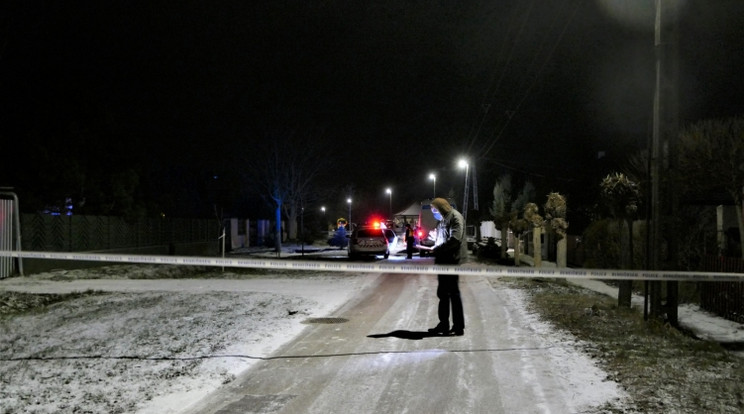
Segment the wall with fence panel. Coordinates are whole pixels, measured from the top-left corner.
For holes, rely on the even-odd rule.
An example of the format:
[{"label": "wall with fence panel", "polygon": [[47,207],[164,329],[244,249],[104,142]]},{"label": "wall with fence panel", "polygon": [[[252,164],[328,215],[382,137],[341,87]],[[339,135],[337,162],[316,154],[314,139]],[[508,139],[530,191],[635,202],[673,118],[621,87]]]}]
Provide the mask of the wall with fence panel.
[{"label": "wall with fence panel", "polygon": [[[220,223],[215,220],[172,218],[148,218],[135,221],[128,221],[120,217],[86,215],[56,216],[45,214],[22,214],[20,218],[22,237],[22,250],[29,251],[69,252],[92,251],[118,253],[129,253],[163,255],[212,255],[219,254],[219,242],[218,238],[221,233]],[[35,259],[27,259],[23,260],[25,273],[30,274],[57,269],[69,269],[99,266],[104,263],[94,262]]]},{"label": "wall with fence panel", "polygon": [[136,248],[184,243],[194,243],[215,241],[221,233],[221,224],[215,220],[172,218],[147,218],[131,222],[118,217],[79,215],[66,216],[62,215],[57,216],[41,214],[22,214],[21,221],[23,251],[82,251]]},{"label": "wall with fence panel", "polygon": [[[727,319],[744,324],[744,283],[738,282],[703,282],[700,289],[701,299],[701,308],[707,310]],[[703,267],[703,271],[726,273],[744,273],[744,260],[738,258],[711,256],[704,258]]]}]

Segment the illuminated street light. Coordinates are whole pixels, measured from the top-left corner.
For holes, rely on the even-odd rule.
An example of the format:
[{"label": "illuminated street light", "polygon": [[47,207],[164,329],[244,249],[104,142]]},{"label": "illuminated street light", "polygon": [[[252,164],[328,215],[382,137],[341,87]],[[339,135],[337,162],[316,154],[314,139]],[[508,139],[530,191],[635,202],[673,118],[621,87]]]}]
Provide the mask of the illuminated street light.
[{"label": "illuminated street light", "polygon": [[348,208],[348,230],[352,229],[351,228],[351,208],[352,200],[351,198],[347,198]]},{"label": "illuminated street light", "polygon": [[389,197],[389,218],[392,218],[392,190],[389,188],[388,188],[385,190]]},{"label": "illuminated street light", "polygon": [[429,175],[429,179],[433,181],[433,192],[432,199],[436,197],[436,176],[434,173],[430,173]]},{"label": "illuminated street light", "polygon": [[460,159],[458,162],[458,168],[465,168],[465,178],[464,195],[463,200],[462,213],[466,223],[467,223],[468,200],[469,186],[468,175],[469,169],[469,165],[466,159]]}]

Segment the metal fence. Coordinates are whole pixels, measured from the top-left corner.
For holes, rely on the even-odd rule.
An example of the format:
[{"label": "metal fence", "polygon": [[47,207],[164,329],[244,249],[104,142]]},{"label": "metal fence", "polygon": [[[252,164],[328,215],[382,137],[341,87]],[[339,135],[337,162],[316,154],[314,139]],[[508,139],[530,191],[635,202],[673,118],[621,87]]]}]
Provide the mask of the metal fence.
[{"label": "metal fence", "polygon": [[119,217],[78,215],[71,215],[21,214],[22,248],[27,251],[44,251],[65,252],[133,248],[177,244],[215,241],[219,236],[221,231],[221,224],[214,220],[170,218],[148,218],[131,222]]},{"label": "metal fence", "polygon": [[[705,309],[729,320],[741,323],[744,323],[744,283],[740,282],[703,282],[700,291],[701,308]],[[709,256],[703,260],[703,271],[726,273],[744,273],[744,260],[737,258]]]},{"label": "metal fence", "polygon": [[[18,203],[17,197],[14,193],[6,192],[0,192],[0,250],[14,251],[20,248],[19,243],[20,237]],[[20,273],[22,273],[22,267],[21,262],[11,257],[4,256],[0,256],[0,280],[14,274],[17,265]]]}]

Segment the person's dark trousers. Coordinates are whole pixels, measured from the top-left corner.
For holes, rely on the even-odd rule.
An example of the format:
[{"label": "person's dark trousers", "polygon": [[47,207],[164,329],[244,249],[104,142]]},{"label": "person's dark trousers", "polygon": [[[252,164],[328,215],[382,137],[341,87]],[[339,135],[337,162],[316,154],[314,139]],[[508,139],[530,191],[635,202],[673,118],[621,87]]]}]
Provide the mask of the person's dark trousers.
[{"label": "person's dark trousers", "polygon": [[406,248],[407,254],[407,258],[410,259],[412,258],[413,251],[414,239],[411,237],[410,237],[406,240],[407,244],[407,250]]},{"label": "person's dark trousers", "polygon": [[438,284],[437,295],[439,299],[438,314],[440,326],[449,327],[450,304],[452,311],[452,330],[456,331],[460,331],[464,329],[464,320],[463,309],[460,292],[458,284],[459,279],[459,275],[438,275]]}]

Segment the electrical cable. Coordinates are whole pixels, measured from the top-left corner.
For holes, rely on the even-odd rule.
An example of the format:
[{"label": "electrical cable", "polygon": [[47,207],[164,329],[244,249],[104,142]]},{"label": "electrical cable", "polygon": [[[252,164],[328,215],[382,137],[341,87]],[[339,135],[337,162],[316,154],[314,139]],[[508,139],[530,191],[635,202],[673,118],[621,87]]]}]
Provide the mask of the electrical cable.
[{"label": "electrical cable", "polygon": [[[534,73],[531,82],[515,105],[500,129],[497,130],[493,139],[483,145],[478,153],[480,158],[485,158],[499,140],[511,122],[515,113],[520,109],[533,90],[562,40],[568,28],[574,19],[579,9],[579,4],[575,4],[573,10],[570,15],[566,20],[560,32],[545,58],[539,63],[539,58],[543,51],[548,40],[551,36],[553,29],[559,20],[560,16],[556,14],[551,24],[550,29],[545,34],[538,50],[534,53],[533,58],[525,73]],[[477,139],[486,117],[489,113],[485,113],[477,131],[475,136],[471,138],[469,148],[470,150]],[[499,81],[499,87],[507,68],[506,66]],[[515,47],[519,39],[517,38],[514,43]],[[495,96],[497,88],[491,94]],[[535,72],[535,66],[540,65]]]},{"label": "electrical cable", "polygon": [[489,83],[481,103],[481,109],[486,108],[481,117],[476,131],[471,132],[467,152],[469,153],[477,140],[483,125],[487,118],[493,97],[501,87],[501,85],[510,66],[519,40],[522,36],[535,3],[533,0],[530,4],[528,9],[523,13],[521,19],[517,19],[519,7],[515,8],[512,15],[509,19],[510,23],[519,21],[518,30],[509,50],[505,52],[507,48],[507,42],[510,38],[510,33],[514,30],[513,27],[509,27],[502,43],[497,62],[500,62],[503,55],[507,52],[506,61],[498,76],[498,80],[496,83],[497,72],[495,71]]}]

